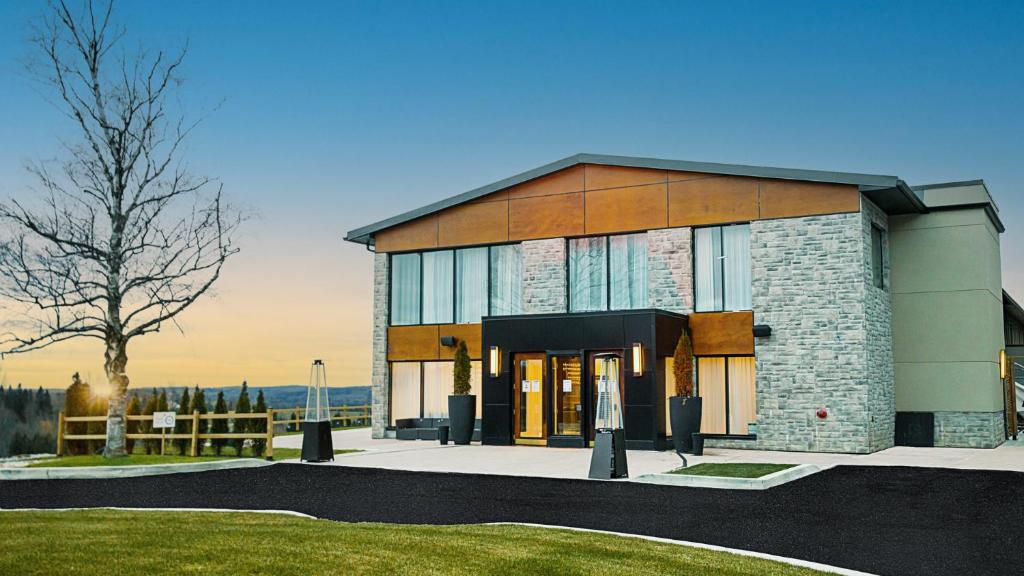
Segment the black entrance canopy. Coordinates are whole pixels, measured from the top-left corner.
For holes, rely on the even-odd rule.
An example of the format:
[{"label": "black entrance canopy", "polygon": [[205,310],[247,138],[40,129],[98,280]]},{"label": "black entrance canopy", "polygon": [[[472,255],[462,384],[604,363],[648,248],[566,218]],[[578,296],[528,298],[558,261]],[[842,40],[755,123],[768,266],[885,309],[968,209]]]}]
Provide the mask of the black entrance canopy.
[{"label": "black entrance canopy", "polygon": [[[551,357],[580,356],[583,368],[583,417],[585,422],[593,422],[593,379],[592,353],[616,352],[622,355],[623,412],[626,447],[630,449],[662,450],[666,448],[666,379],[664,358],[671,356],[682,331],[687,324],[687,316],[659,309],[485,317],[482,322],[483,376],[481,438],[483,444],[513,445],[516,405],[514,392],[516,354],[543,353],[547,359],[544,370],[550,375]],[[548,433],[548,446],[584,446],[590,441],[589,426],[584,426],[584,432],[576,437],[561,437]],[[543,419],[552,419],[551,394],[545,394]],[[638,344],[642,360],[639,373],[633,359],[633,348]],[[492,355],[496,355],[497,376],[492,374]],[[553,386],[552,377],[544,376],[544,386]]]}]

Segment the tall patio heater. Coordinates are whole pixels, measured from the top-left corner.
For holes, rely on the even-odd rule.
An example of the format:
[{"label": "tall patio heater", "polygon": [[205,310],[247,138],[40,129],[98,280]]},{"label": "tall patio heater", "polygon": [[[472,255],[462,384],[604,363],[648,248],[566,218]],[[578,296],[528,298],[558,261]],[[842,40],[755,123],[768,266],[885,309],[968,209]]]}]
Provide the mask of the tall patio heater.
[{"label": "tall patio heater", "polygon": [[596,433],[589,474],[591,479],[607,479],[628,477],[628,470],[626,458],[621,396],[620,391],[620,373],[621,357],[611,354],[595,356],[597,387],[597,402],[595,416],[595,429]]},{"label": "tall patio heater", "polygon": [[307,394],[305,417],[302,423],[303,439],[301,459],[308,462],[318,462],[333,461],[333,447],[331,433],[331,426],[325,366],[322,360],[316,359],[312,364]]}]

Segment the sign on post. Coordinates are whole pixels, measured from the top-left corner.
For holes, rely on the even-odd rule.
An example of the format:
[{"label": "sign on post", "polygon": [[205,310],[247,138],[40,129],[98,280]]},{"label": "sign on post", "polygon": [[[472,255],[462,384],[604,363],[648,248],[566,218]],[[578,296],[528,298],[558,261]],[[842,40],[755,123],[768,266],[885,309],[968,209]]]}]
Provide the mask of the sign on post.
[{"label": "sign on post", "polygon": [[153,412],[153,428],[157,429],[174,428],[176,423],[176,412]]}]

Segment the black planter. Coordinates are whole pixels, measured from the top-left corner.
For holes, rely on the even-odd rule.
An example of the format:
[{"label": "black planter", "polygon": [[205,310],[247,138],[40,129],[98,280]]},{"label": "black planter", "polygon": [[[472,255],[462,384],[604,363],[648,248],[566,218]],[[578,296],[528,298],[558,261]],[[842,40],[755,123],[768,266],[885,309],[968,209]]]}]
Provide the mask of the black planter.
[{"label": "black planter", "polygon": [[473,434],[476,416],[476,395],[449,395],[448,399],[450,434],[453,443],[457,445],[466,445],[470,444]]},{"label": "black planter", "polygon": [[688,397],[674,396],[669,398],[671,427],[673,442],[675,451],[679,453],[689,453],[693,451],[692,434],[700,432],[701,425],[702,401],[701,397]]}]

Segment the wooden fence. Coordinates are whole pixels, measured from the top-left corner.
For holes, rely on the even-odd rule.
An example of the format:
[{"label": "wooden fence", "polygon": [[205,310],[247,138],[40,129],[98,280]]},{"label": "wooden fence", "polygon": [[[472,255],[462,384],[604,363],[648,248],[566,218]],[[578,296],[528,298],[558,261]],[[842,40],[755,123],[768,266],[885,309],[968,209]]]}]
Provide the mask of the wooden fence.
[{"label": "wooden fence", "polygon": [[[178,416],[178,422],[185,422],[189,427],[189,432],[179,433],[172,429],[159,429],[159,431],[125,433],[125,440],[161,440],[161,455],[165,452],[166,440],[188,440],[190,444],[190,455],[195,457],[206,440],[219,439],[266,440],[265,458],[273,460],[273,441],[275,425],[301,424],[302,420],[300,416],[304,409],[292,409],[278,410],[269,409],[264,413],[239,413],[231,412],[219,414],[213,413],[202,414],[195,412],[190,416]],[[60,457],[64,455],[66,442],[71,441],[106,440],[106,433],[67,434],[68,424],[89,423],[103,423],[105,428],[107,416],[66,416],[62,410],[58,417],[56,456]],[[224,420],[256,420],[265,422],[265,431],[214,433],[201,433],[201,421]],[[345,422],[348,426],[353,422],[369,424],[369,406],[343,406],[330,408],[332,424],[336,421]],[[152,422],[153,415],[126,415],[126,422]],[[275,419],[276,413],[288,416],[284,421]]]}]

